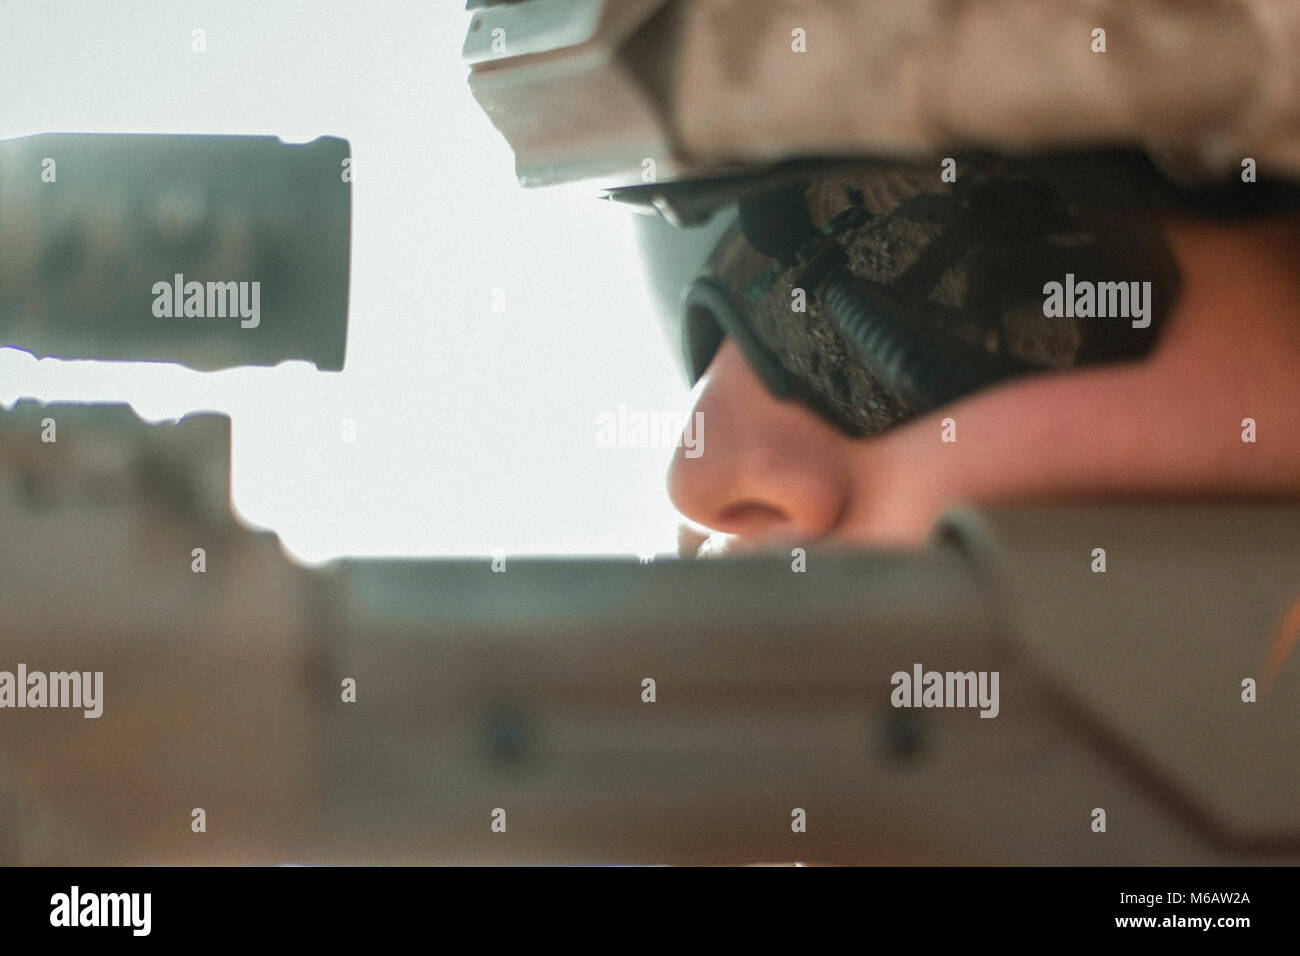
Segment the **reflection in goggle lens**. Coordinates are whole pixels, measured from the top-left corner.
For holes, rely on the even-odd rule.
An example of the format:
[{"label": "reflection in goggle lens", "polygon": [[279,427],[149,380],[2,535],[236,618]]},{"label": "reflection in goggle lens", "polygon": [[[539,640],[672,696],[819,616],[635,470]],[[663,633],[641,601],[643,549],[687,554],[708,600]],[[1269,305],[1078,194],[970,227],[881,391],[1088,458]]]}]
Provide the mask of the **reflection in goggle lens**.
[{"label": "reflection in goggle lens", "polygon": [[1142,357],[1150,352],[1178,294],[1178,270],[1153,218],[1116,215],[1067,203],[1045,182],[1004,159],[970,165],[955,182],[942,182],[937,167],[876,164],[843,170],[741,201],[738,221],[723,237],[685,299],[685,335],[692,374],[699,378],[725,335],[733,338],[773,395],[802,401],[853,435],[873,434],[918,414],[1019,374]]}]

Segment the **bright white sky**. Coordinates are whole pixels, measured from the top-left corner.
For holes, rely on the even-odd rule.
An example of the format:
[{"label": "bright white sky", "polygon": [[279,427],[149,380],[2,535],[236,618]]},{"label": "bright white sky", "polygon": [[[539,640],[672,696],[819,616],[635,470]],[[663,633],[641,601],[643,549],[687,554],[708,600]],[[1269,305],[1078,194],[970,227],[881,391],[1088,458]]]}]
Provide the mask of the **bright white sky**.
[{"label": "bright white sky", "polygon": [[[203,0],[115,3],[92,0],[4,0],[0,47],[0,138],[43,132],[269,133],[293,142],[334,134],[350,140],[355,167],[349,337],[346,370],[336,375],[294,365],[206,374],[168,365],[36,362],[25,353],[0,349],[0,399],[127,401],[151,421],[211,408],[233,418],[233,502],[245,522],[277,531],[289,552],[308,562],[345,554],[628,553],[672,549],[675,520],[662,480],[671,450],[596,447],[596,416],[624,404],[647,412],[685,414],[690,398],[650,310],[628,213],[595,199],[594,189],[525,191],[516,184],[510,150],[471,99],[460,52],[469,18],[456,0],[387,0],[383,3]],[[340,441],[340,419],[357,420],[357,442]],[[191,52],[191,29],[206,29],[207,53]],[[505,314],[491,311],[492,289],[506,292]]]}]

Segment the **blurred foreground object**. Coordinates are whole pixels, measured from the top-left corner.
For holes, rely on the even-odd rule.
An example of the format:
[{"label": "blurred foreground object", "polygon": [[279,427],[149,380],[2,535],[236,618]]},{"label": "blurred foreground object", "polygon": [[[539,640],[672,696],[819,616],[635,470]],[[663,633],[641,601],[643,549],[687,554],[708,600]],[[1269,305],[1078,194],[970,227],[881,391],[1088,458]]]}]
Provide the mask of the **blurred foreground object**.
[{"label": "blurred foreground object", "polygon": [[204,371],[301,359],[335,372],[343,367],[347,330],[351,217],[350,144],[338,138],[321,138],[300,146],[271,137],[53,133],[0,141],[0,346],[16,346],[43,358],[170,361]]},{"label": "blurred foreground object", "polygon": [[[923,551],[864,554],[809,553],[806,573],[792,573],[789,556],[700,562],[509,559],[504,574],[477,560],[346,560],[309,572],[284,559],[273,536],[244,530],[228,514],[229,422],[211,414],[149,428],[122,407],[20,404],[0,418],[0,669],[103,671],[102,717],[55,709],[0,710],[0,863],[449,863],[738,862],[1144,864],[1300,862],[1300,749],[1295,738],[1300,662],[1285,659],[1269,684],[1267,662],[1300,589],[1300,505],[1024,508],[953,513]],[[924,668],[1000,671],[1001,701],[996,720],[969,709],[893,709],[891,674]],[[58,443],[40,442],[45,417],[58,420]],[[1108,572],[1089,570],[1098,543],[1108,550]],[[807,833],[791,831],[792,807],[807,811]],[[1094,808],[1106,809],[1108,832],[1090,829]],[[1258,702],[1242,701],[1243,679],[1259,683]],[[191,831],[192,809],[206,810],[206,833]],[[507,832],[490,829],[496,808],[507,812]],[[643,700],[645,678],[656,681],[656,701]],[[202,547],[206,570],[195,572],[193,549]]]}]

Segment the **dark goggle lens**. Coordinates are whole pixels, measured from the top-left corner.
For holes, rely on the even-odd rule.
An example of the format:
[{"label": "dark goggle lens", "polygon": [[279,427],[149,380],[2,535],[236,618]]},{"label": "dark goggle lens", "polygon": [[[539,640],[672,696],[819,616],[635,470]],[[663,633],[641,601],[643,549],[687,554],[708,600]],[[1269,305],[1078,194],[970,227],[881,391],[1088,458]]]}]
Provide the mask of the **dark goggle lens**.
[{"label": "dark goggle lens", "polygon": [[995,163],[957,183],[941,183],[933,169],[888,166],[832,175],[756,199],[722,240],[685,298],[684,335],[688,366],[697,379],[726,335],[734,339],[774,396],[801,400],[852,434],[873,434],[921,412],[1021,374],[1142,357],[1150,352],[1178,294],[1178,271],[1154,221],[1094,214],[1068,206],[1044,183]]}]

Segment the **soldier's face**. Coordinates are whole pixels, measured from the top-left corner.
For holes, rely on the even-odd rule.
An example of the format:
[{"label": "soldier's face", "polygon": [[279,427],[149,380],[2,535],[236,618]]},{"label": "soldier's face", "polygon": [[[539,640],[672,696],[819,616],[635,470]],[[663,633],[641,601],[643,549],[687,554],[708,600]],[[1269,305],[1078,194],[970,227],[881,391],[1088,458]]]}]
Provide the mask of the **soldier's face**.
[{"label": "soldier's face", "polygon": [[703,415],[703,453],[693,458],[679,452],[669,472],[669,493],[681,514],[713,535],[685,528],[682,550],[716,552],[757,545],[818,541],[885,545],[918,544],[943,508],[958,502],[1053,502],[1258,495],[1300,497],[1300,271],[1300,226],[1292,218],[1242,226],[1194,223],[1170,223],[1167,238],[1180,264],[1184,288],[1158,350],[1142,363],[1069,370],[996,386],[874,437],[852,440],[800,404],[778,401],[766,391],[734,344],[726,341],[697,387],[695,411]]}]

